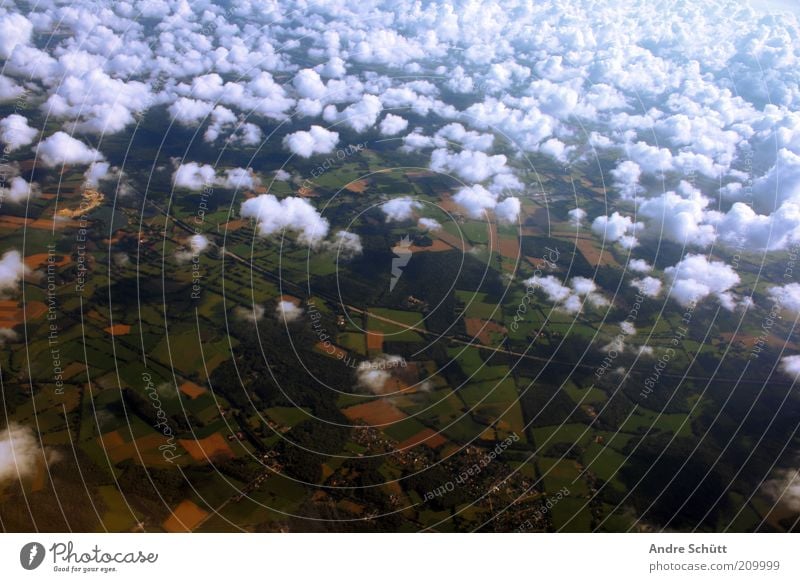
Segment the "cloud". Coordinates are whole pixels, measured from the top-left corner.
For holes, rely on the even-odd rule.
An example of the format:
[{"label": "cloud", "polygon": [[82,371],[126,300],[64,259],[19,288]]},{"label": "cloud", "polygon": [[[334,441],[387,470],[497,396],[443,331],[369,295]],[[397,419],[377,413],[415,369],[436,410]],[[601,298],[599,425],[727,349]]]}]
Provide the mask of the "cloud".
[{"label": "cloud", "polygon": [[334,150],[339,140],[339,134],[317,125],[312,125],[308,131],[299,131],[285,136],[283,142],[284,146],[293,153],[304,158],[310,158],[312,155],[330,153]]},{"label": "cloud", "polygon": [[421,208],[422,204],[407,196],[403,196],[391,200],[379,206],[385,215],[387,221],[404,221],[412,218],[415,209]]},{"label": "cloud", "polygon": [[0,121],[0,140],[7,144],[10,151],[19,149],[32,143],[39,131],[34,128],[29,127],[27,118],[17,114],[12,114]]},{"label": "cloud", "polygon": [[440,230],[442,226],[436,219],[423,217],[418,220],[417,226],[420,230],[434,232]]},{"label": "cloud", "polygon": [[329,230],[329,223],[307,200],[297,197],[288,197],[280,200],[271,194],[263,194],[242,202],[240,213],[243,218],[252,218],[256,220],[258,235],[265,237],[286,230],[296,232],[301,243],[314,246],[326,238]]},{"label": "cloud", "polygon": [[495,215],[500,222],[513,223],[517,221],[521,208],[521,204],[518,198],[514,197],[508,197],[497,204],[494,209]]},{"label": "cloud", "polygon": [[242,321],[247,321],[252,323],[256,323],[262,319],[266,311],[265,307],[259,304],[254,303],[251,307],[237,306],[233,309],[233,314],[236,319]]},{"label": "cloud", "polygon": [[556,303],[559,309],[567,313],[576,314],[581,312],[585,303],[595,307],[601,307],[609,305],[609,301],[597,291],[597,285],[590,279],[583,277],[573,277],[568,285],[563,285],[555,276],[549,275],[543,278],[533,277],[525,281],[525,285],[540,288],[551,302]]},{"label": "cloud", "polygon": [[173,180],[175,188],[185,188],[191,190],[198,191],[211,186],[216,182],[216,171],[211,165],[205,164],[202,165],[195,162],[189,162],[178,166],[173,175]]},{"label": "cloud", "polygon": [[468,182],[475,183],[485,182],[497,174],[509,174],[512,170],[506,165],[507,159],[505,155],[488,155],[482,151],[463,150],[457,153],[452,153],[445,149],[440,148],[433,151],[431,159],[430,168],[436,172],[451,173]]},{"label": "cloud", "polygon": [[642,259],[631,259],[628,264],[628,269],[634,272],[642,273],[646,273],[652,271],[652,266]]},{"label": "cloud", "polygon": [[625,248],[632,248],[638,244],[635,234],[637,230],[643,228],[643,223],[635,223],[630,217],[621,215],[619,212],[615,211],[611,216],[598,216],[593,222],[591,227],[593,232],[602,237],[604,242],[618,242]]},{"label": "cloud", "polygon": [[[793,512],[800,512],[800,472],[797,470],[777,470],[775,479],[770,479],[764,483],[763,489],[775,502],[779,501]],[[791,372],[786,372],[791,376],[795,377],[800,370],[800,359],[791,365],[793,369]],[[784,358],[784,361],[792,357]]]},{"label": "cloud", "polygon": [[0,294],[16,291],[17,287],[25,274],[29,272],[29,268],[25,265],[19,252],[15,250],[9,250],[4,253],[0,259]]},{"label": "cloud", "polygon": [[5,199],[12,203],[20,203],[39,193],[38,185],[34,183],[29,183],[19,176],[11,178],[8,188],[0,188],[0,201]]},{"label": "cloud", "polygon": [[110,164],[107,162],[96,162],[91,164],[84,173],[85,186],[89,188],[97,188],[100,182],[111,177],[110,172]]},{"label": "cloud", "polygon": [[33,31],[33,24],[25,16],[15,13],[8,13],[0,17],[0,58],[8,59],[14,50],[19,45],[26,45],[30,43]]},{"label": "cloud", "polygon": [[617,167],[610,172],[614,180],[614,186],[619,190],[620,196],[624,199],[633,199],[643,190],[639,185],[639,180],[642,172],[638,164],[630,160],[626,160],[617,165]]},{"label": "cloud", "polygon": [[360,363],[356,370],[357,387],[368,391],[374,394],[382,394],[386,392],[386,384],[392,377],[391,370],[408,365],[402,356],[382,354],[369,361],[365,361]]},{"label": "cloud", "polygon": [[465,211],[470,218],[477,219],[483,217],[485,211],[493,209],[497,204],[497,196],[480,185],[475,185],[471,187],[464,187],[458,190],[453,197],[453,201]]},{"label": "cloud", "polygon": [[323,115],[324,119],[330,123],[340,121],[345,125],[360,133],[374,126],[381,111],[383,106],[379,98],[375,95],[365,94],[360,101],[349,106],[340,113],[337,114],[334,105],[328,106]]},{"label": "cloud", "polygon": [[735,307],[734,297],[730,290],[740,283],[740,278],[733,268],[721,261],[709,261],[704,255],[689,254],[674,266],[666,268],[664,273],[673,282],[669,295],[680,304],[685,307],[698,302],[709,296],[716,296],[725,308],[731,310]]},{"label": "cloud", "polygon": [[61,131],[60,130],[38,144],[36,149],[39,157],[46,166],[53,167],[64,164],[73,165],[87,165],[105,158],[96,150],[87,146],[82,142]]},{"label": "cloud", "polygon": [[700,246],[707,246],[716,240],[716,229],[711,224],[702,224],[705,218],[705,210],[710,203],[709,199],[703,196],[700,192],[684,181],[679,185],[679,192],[669,191],[657,197],[648,199],[641,203],[639,209],[639,216],[648,220],[648,233],[657,238],[661,238],[682,244],[692,244]]},{"label": "cloud", "polygon": [[291,301],[281,300],[277,303],[275,312],[277,319],[287,323],[296,321],[303,315],[303,309]]},{"label": "cloud", "polygon": [[568,215],[570,224],[576,227],[580,226],[587,216],[587,212],[580,208],[576,208],[568,211]]},{"label": "cloud", "polygon": [[663,286],[662,281],[656,278],[647,276],[641,279],[635,279],[630,282],[630,285],[639,291],[644,296],[652,298],[658,297],[661,292]]},{"label": "cloud", "polygon": [[13,422],[0,432],[0,484],[10,481],[26,479],[34,476],[40,463],[49,463],[55,461],[55,455],[50,451],[41,448],[33,430],[25,426]]},{"label": "cloud", "polygon": [[771,301],[778,306],[779,309],[785,309],[795,314],[800,314],[800,284],[796,283],[790,283],[783,286],[775,286],[768,289],[767,293]]},{"label": "cloud", "polygon": [[390,136],[395,135],[405,130],[408,126],[408,121],[402,117],[389,113],[381,122],[379,127],[381,135]]},{"label": "cloud", "polygon": [[789,376],[794,378],[800,375],[800,355],[792,355],[790,356],[782,357],[780,367],[783,372]]},{"label": "cloud", "polygon": [[341,258],[347,260],[363,253],[363,245],[360,237],[358,234],[342,230],[336,232],[332,239],[326,243],[328,249],[332,250],[338,253]]}]

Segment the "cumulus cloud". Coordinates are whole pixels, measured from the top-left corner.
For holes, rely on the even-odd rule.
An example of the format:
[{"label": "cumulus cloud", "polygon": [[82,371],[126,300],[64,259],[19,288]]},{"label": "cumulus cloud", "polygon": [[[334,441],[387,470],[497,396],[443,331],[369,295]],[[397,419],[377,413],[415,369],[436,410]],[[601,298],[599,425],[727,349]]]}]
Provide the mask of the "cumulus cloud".
[{"label": "cumulus cloud", "polygon": [[732,310],[735,306],[735,299],[731,289],[740,283],[740,277],[732,267],[720,261],[710,261],[703,255],[689,254],[675,265],[667,268],[664,273],[673,282],[669,295],[684,307],[698,302],[710,296],[715,296],[726,309]]},{"label": "cumulus cloud", "polygon": [[790,283],[783,286],[774,286],[768,289],[767,293],[771,301],[780,309],[785,309],[795,314],[800,314],[800,284],[796,283]]},{"label": "cumulus cloud", "polygon": [[363,253],[363,244],[359,235],[348,231],[340,230],[335,233],[331,240],[326,243],[328,248],[338,253],[340,257],[347,260]]},{"label": "cumulus cloud", "polygon": [[60,130],[38,144],[36,149],[39,157],[46,166],[53,167],[64,164],[87,165],[105,158],[98,151],[87,146],[82,142],[61,131]]},{"label": "cumulus cloud", "polygon": [[56,460],[54,452],[41,448],[33,430],[25,426],[13,422],[0,432],[0,484],[10,481],[26,479],[35,475],[37,467],[41,464],[50,463]]},{"label": "cumulus cloud", "polygon": [[583,277],[573,277],[568,285],[564,285],[555,276],[549,275],[542,278],[534,277],[524,281],[525,285],[540,288],[549,300],[557,305],[559,309],[567,313],[576,314],[581,312],[585,304],[595,307],[601,307],[609,305],[609,301],[599,292],[596,284],[590,279]]},{"label": "cumulus cloud", "polygon": [[379,127],[381,135],[392,136],[402,132],[408,127],[408,121],[402,117],[389,113],[381,122]]},{"label": "cumulus cloud", "polygon": [[0,294],[11,292],[15,291],[22,279],[29,270],[23,261],[20,253],[15,250],[9,250],[4,253],[0,259]]},{"label": "cumulus cloud", "polygon": [[299,242],[310,245],[315,245],[325,239],[329,230],[329,222],[305,199],[298,197],[288,197],[280,200],[271,194],[263,194],[242,202],[240,213],[243,218],[253,218],[256,222],[258,234],[265,237],[287,230],[297,233]]},{"label": "cumulus cloud", "polygon": [[385,215],[387,221],[404,221],[412,218],[415,209],[421,208],[421,203],[407,196],[403,196],[391,200],[379,206]]},{"label": "cumulus cloud", "polygon": [[711,202],[698,191],[686,182],[682,182],[679,188],[680,193],[672,191],[666,192],[657,197],[648,199],[642,202],[639,208],[639,215],[648,220],[648,232],[656,238],[661,238],[683,244],[692,244],[700,246],[706,246],[712,243],[716,237],[716,231],[713,225],[703,223],[705,216],[705,210]]},{"label": "cumulus cloud", "polygon": [[643,295],[652,298],[658,297],[660,295],[663,285],[661,280],[654,277],[647,276],[641,279],[635,279],[630,282],[630,285],[639,291]]},{"label": "cumulus cloud", "polygon": [[[794,512],[800,512],[800,471],[796,470],[778,470],[775,478],[769,480],[764,483],[763,490],[776,502],[780,501],[784,505]],[[795,377],[800,370],[800,359],[797,364],[792,364],[793,370],[788,372],[790,376]]]},{"label": "cumulus cloud", "polygon": [[417,226],[420,230],[433,232],[437,231],[441,229],[441,225],[436,219],[423,217],[419,219]]},{"label": "cumulus cloud", "polygon": [[335,148],[339,140],[339,134],[317,125],[312,125],[308,131],[301,131],[295,132],[286,136],[283,141],[284,146],[293,153],[304,158],[309,158],[313,155],[331,153]]},{"label": "cumulus cloud", "polygon": [[580,226],[587,217],[587,212],[580,208],[576,208],[569,211],[568,214],[570,224],[576,227]]},{"label": "cumulus cloud", "polygon": [[360,363],[356,370],[357,387],[375,394],[382,394],[386,392],[386,384],[392,377],[391,370],[406,366],[406,362],[401,356],[382,354],[371,360]]},{"label": "cumulus cloud", "polygon": [[652,271],[652,266],[646,261],[642,259],[631,259],[628,264],[628,269],[634,272],[642,273],[646,273]]},{"label": "cumulus cloud", "polygon": [[598,216],[593,222],[591,228],[598,236],[602,237],[604,242],[617,242],[625,248],[631,248],[637,245],[636,233],[637,229],[642,229],[644,225],[641,223],[635,223],[630,217],[621,215],[619,212],[615,211],[611,216]]},{"label": "cumulus cloud", "polygon": [[33,183],[29,183],[20,176],[14,176],[9,182],[7,188],[0,188],[0,200],[6,200],[12,203],[20,203],[37,194],[39,190],[37,184]]},{"label": "cumulus cloud", "polygon": [[19,149],[32,143],[38,132],[35,128],[31,128],[28,124],[27,118],[17,114],[12,114],[0,121],[0,138],[7,146],[10,152]]},{"label": "cumulus cloud", "polygon": [[254,303],[251,307],[236,306],[233,311],[233,315],[237,320],[255,323],[263,319],[266,310],[264,306]]},{"label": "cumulus cloud", "polygon": [[304,311],[294,301],[281,300],[277,303],[275,312],[277,319],[287,323],[297,321],[302,315]]},{"label": "cumulus cloud", "polygon": [[174,184],[176,188],[184,188],[197,191],[201,190],[205,187],[210,187],[216,182],[216,171],[211,165],[205,164],[202,165],[195,162],[189,162],[178,166],[174,173],[173,178]]}]

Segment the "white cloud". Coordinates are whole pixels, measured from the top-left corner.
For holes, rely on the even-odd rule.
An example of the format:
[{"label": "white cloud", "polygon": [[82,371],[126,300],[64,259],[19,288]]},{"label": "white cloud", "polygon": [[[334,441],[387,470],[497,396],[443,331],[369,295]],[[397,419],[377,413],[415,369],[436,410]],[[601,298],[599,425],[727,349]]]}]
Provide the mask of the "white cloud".
[{"label": "white cloud", "polygon": [[327,241],[327,247],[332,250],[338,253],[340,257],[347,260],[363,253],[363,244],[359,235],[348,231],[341,230],[336,232],[331,241]]},{"label": "white cloud", "polygon": [[800,355],[794,355],[790,356],[782,357],[780,367],[783,372],[789,376],[793,377],[797,377],[800,373]]},{"label": "white cloud", "polygon": [[211,165],[205,164],[202,165],[195,162],[189,162],[178,166],[173,175],[174,186],[177,188],[184,188],[196,191],[202,190],[203,188],[213,186],[216,180],[216,171]]},{"label": "white cloud", "polygon": [[408,121],[401,117],[390,113],[389,112],[380,124],[380,132],[382,135],[389,136],[395,135],[405,130],[408,126]]},{"label": "white cloud", "polygon": [[21,14],[15,13],[8,13],[0,17],[0,58],[8,59],[14,50],[19,45],[26,45],[30,43],[33,31],[33,25],[26,17]]},{"label": "white cloud", "polygon": [[290,197],[279,200],[273,194],[263,194],[242,202],[240,213],[243,218],[255,218],[259,235],[265,237],[286,230],[296,232],[301,243],[315,245],[322,241],[327,236],[329,229],[329,222],[305,199],[297,197]]},{"label": "white cloud", "polygon": [[550,275],[540,278],[536,276],[525,281],[524,285],[540,288],[551,302],[556,303],[559,309],[568,313],[575,314],[580,313],[586,303],[594,307],[601,307],[609,305],[609,301],[599,292],[596,284],[590,279],[583,277],[573,277],[568,285],[563,285],[555,276]]},{"label": "white cloud", "polygon": [[521,204],[518,198],[514,197],[508,197],[497,204],[494,208],[495,215],[500,222],[513,223],[517,221],[521,210]]},{"label": "white cloud", "polygon": [[712,243],[716,237],[716,231],[713,225],[703,223],[705,216],[705,210],[711,201],[686,182],[682,182],[679,188],[680,194],[672,191],[666,192],[657,197],[648,199],[641,203],[639,209],[639,215],[648,220],[648,233],[657,238],[669,240],[682,244],[692,244],[700,246],[706,246]]},{"label": "white cloud", "polygon": [[684,307],[700,301],[707,297],[712,295],[717,297],[726,309],[732,309],[735,304],[731,289],[740,283],[740,278],[733,268],[721,261],[710,261],[703,255],[689,254],[674,266],[666,268],[664,272],[673,283],[669,295]]},{"label": "white cloud", "polygon": [[663,286],[662,281],[656,278],[648,276],[641,279],[635,279],[630,282],[630,285],[639,291],[643,295],[647,297],[654,298],[659,296]]},{"label": "white cloud", "polygon": [[575,208],[567,212],[568,213],[570,224],[577,227],[580,226],[587,216],[587,212],[580,208]]},{"label": "white cloud", "polygon": [[442,226],[436,219],[423,217],[419,219],[417,226],[420,230],[433,232],[439,230]]},{"label": "white cloud", "polygon": [[312,155],[319,154],[331,153],[337,145],[339,138],[339,134],[317,125],[312,125],[308,131],[299,131],[288,135],[284,138],[283,143],[291,152],[305,158],[310,158]]},{"label": "white cloud", "polygon": [[646,273],[652,271],[652,266],[646,261],[642,259],[631,259],[628,264],[628,269],[634,272],[642,273]]},{"label": "white cloud", "polygon": [[421,207],[421,203],[414,200],[407,196],[403,196],[391,200],[381,205],[380,207],[386,217],[386,221],[404,221],[412,218],[414,210]]},{"label": "white cloud", "polygon": [[0,432],[0,484],[10,481],[26,479],[34,476],[39,463],[45,464],[48,460],[48,455],[52,460],[52,455],[43,451],[32,429],[13,422]]},{"label": "white cloud", "polygon": [[36,149],[39,157],[46,166],[53,167],[64,164],[87,165],[103,159],[103,155],[96,150],[87,146],[82,142],[61,131],[59,131],[39,143]]},{"label": "white cloud", "polygon": [[0,200],[5,199],[12,203],[20,203],[39,193],[38,185],[35,183],[30,184],[20,176],[11,177],[8,188],[0,188]]},{"label": "white cloud", "polygon": [[247,321],[252,323],[256,323],[261,320],[266,312],[265,307],[259,304],[254,303],[251,307],[237,306],[233,309],[233,314],[236,319],[242,321]]},{"label": "white cloud", "polygon": [[34,128],[29,127],[27,118],[17,114],[12,114],[0,121],[0,140],[7,144],[8,148],[13,151],[32,143],[39,131]]},{"label": "white cloud", "polygon": [[95,162],[90,165],[88,169],[84,173],[85,185],[89,188],[97,188],[100,182],[110,177],[110,164],[107,162]]},{"label": "white cloud", "polygon": [[[763,489],[775,502],[779,502],[794,512],[800,512],[800,471],[796,470],[777,470],[775,479],[770,479],[764,483]],[[790,370],[784,369],[787,374],[795,378],[800,370],[800,359],[793,361],[789,366]],[[784,361],[791,358],[797,358],[797,356],[791,356],[783,359]]]},{"label": "white cloud", "polygon": [[0,259],[0,294],[16,290],[18,285],[23,277],[29,270],[25,265],[19,252],[15,250],[9,250],[4,253]]},{"label": "white cloud", "polygon": [[291,322],[298,320],[303,315],[303,309],[291,301],[284,300],[280,300],[277,304],[275,312],[278,321]]},{"label": "white cloud", "polygon": [[368,391],[374,394],[383,394],[386,390],[386,383],[391,379],[392,375],[391,370],[408,365],[401,356],[382,354],[371,360],[361,362],[356,370],[357,387]]},{"label": "white cloud", "polygon": [[783,286],[775,286],[768,289],[768,295],[771,301],[776,304],[779,308],[788,310],[795,314],[800,314],[800,284],[796,283],[790,283]]},{"label": "white cloud", "polygon": [[642,223],[635,223],[630,217],[621,215],[619,212],[615,211],[611,216],[598,216],[593,222],[591,227],[593,232],[603,238],[603,242],[618,242],[625,248],[631,248],[637,245],[636,232],[643,227]]}]

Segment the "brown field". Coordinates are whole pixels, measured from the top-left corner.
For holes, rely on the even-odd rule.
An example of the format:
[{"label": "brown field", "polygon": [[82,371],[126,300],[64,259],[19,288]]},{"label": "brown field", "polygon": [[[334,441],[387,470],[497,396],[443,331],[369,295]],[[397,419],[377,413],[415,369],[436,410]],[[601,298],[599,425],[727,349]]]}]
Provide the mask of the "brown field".
[{"label": "brown field", "polygon": [[342,411],[348,419],[353,420],[359,419],[373,426],[380,425],[384,425],[402,420],[408,416],[398,409],[386,399],[378,399],[366,403],[346,408]]},{"label": "brown field", "polygon": [[301,197],[313,197],[317,196],[317,195],[316,191],[310,188],[306,187],[300,187],[298,190],[298,195]]},{"label": "brown field", "polygon": [[453,246],[440,239],[434,239],[431,246],[423,247],[415,245],[411,245],[409,249],[412,253],[421,252],[441,252],[446,251],[453,250]]},{"label": "brown field", "polygon": [[46,230],[58,230],[68,228],[77,228],[79,221],[59,217],[54,220],[52,216],[47,218],[38,218],[27,225],[31,228]]},{"label": "brown field", "polygon": [[105,328],[104,331],[108,333],[113,336],[121,336],[129,334],[131,329],[131,325],[121,324],[116,324]]},{"label": "brown field", "polygon": [[201,396],[207,392],[207,390],[193,382],[187,381],[179,386],[180,393],[181,392],[193,400]]},{"label": "brown field", "polygon": [[167,531],[173,533],[186,532],[190,532],[197,526],[205,520],[210,513],[202,509],[193,502],[189,500],[183,500],[173,511],[169,518],[163,522],[163,528]]},{"label": "brown field", "polygon": [[220,230],[223,232],[229,232],[238,230],[248,224],[248,222],[240,219],[236,219],[220,225]]},{"label": "brown field", "polygon": [[447,439],[440,434],[429,428],[425,428],[413,436],[398,444],[398,449],[404,449],[411,448],[420,444],[427,446],[432,449],[435,449],[447,443]]},{"label": "brown field", "polygon": [[382,332],[367,332],[366,335],[367,349],[370,350],[382,351],[383,347],[384,335]]},{"label": "brown field", "polygon": [[18,229],[23,226],[30,224],[33,220],[29,218],[18,217],[14,216],[2,216],[0,219],[0,228],[14,230]]},{"label": "brown field", "polygon": [[451,246],[457,250],[462,250],[465,252],[469,251],[471,247],[465,235],[463,241],[459,235],[454,235],[442,229],[436,233],[436,238]]},{"label": "brown field", "polygon": [[505,258],[511,259],[511,261],[516,261],[521,255],[521,249],[516,236],[503,236],[499,238],[497,249],[500,255]]},{"label": "brown field", "polygon": [[190,455],[195,460],[204,462],[217,457],[222,457],[231,458],[235,457],[225,438],[218,432],[203,439],[196,440],[188,439],[179,439],[178,442]]},{"label": "brown field", "polygon": [[[49,255],[46,253],[40,253],[25,257],[24,262],[27,267],[31,269],[35,269],[42,265],[47,264]],[[54,260],[53,264],[57,267],[60,267],[70,263],[70,257],[63,254],[59,260]]]},{"label": "brown field", "polygon": [[81,362],[72,362],[65,367],[63,371],[62,375],[64,379],[68,380],[80,373],[84,372],[86,369],[86,365]]},{"label": "brown field", "polygon": [[22,324],[27,320],[32,320],[37,319],[44,315],[47,311],[47,307],[43,302],[35,301],[28,301],[24,308],[18,305],[17,301],[11,300],[0,301],[0,328],[7,328],[9,329]]},{"label": "brown field", "polygon": [[467,332],[471,337],[477,337],[480,342],[485,345],[493,345],[492,333],[504,334],[508,332],[506,327],[491,320],[485,320],[477,318],[465,318],[465,324]]},{"label": "brown field", "polygon": [[349,184],[345,187],[348,191],[356,193],[363,193],[366,189],[369,183],[365,180],[358,180]]},{"label": "brown field", "polygon": [[608,245],[602,251],[594,240],[583,238],[576,238],[575,242],[578,249],[590,265],[594,267],[599,265],[602,266],[608,266],[619,267],[619,265],[613,256]]}]

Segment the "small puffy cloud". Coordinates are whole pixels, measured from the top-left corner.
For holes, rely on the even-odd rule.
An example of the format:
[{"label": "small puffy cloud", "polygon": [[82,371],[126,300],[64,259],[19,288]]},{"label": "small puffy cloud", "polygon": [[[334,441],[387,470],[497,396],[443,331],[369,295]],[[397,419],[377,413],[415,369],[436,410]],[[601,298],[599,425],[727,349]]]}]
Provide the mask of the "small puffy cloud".
[{"label": "small puffy cloud", "polygon": [[622,333],[626,335],[636,335],[636,329],[633,323],[629,321],[622,321],[619,325]]},{"label": "small puffy cloud", "polygon": [[615,211],[611,216],[598,216],[592,223],[592,231],[597,235],[602,237],[604,241],[613,242],[618,242],[625,248],[631,248],[637,245],[637,241],[635,235],[637,230],[644,226],[640,223],[635,223],[630,217],[621,215],[620,213]]},{"label": "small puffy cloud", "polygon": [[768,289],[768,295],[773,303],[780,309],[785,309],[796,314],[800,314],[800,284],[796,283],[790,283],[783,286],[776,286]]},{"label": "small puffy cloud", "polygon": [[176,188],[185,188],[191,190],[197,191],[201,190],[205,187],[212,186],[216,180],[216,174],[215,170],[211,165],[205,164],[201,165],[195,162],[181,164],[175,171],[173,177],[174,184]]},{"label": "small puffy cloud", "polygon": [[386,390],[386,383],[391,379],[392,375],[391,370],[408,365],[401,356],[383,354],[371,360],[361,362],[356,370],[357,387],[368,391],[374,394],[383,394]]},{"label": "small puffy cloud", "polygon": [[609,301],[597,291],[597,285],[590,279],[578,276],[573,278],[568,285],[563,285],[555,276],[549,275],[543,278],[533,277],[525,281],[525,285],[540,288],[551,302],[556,303],[561,310],[573,314],[580,313],[585,303],[595,307],[600,307],[608,305]]},{"label": "small puffy cloud", "polygon": [[652,271],[652,266],[642,259],[631,259],[628,264],[628,269],[635,272],[642,273],[646,273]]},{"label": "small puffy cloud", "polygon": [[199,123],[211,114],[214,109],[214,104],[206,101],[198,100],[185,97],[181,97],[168,107],[168,112],[171,118],[178,123],[185,126],[193,126]]},{"label": "small puffy cloud", "polygon": [[298,233],[298,240],[302,243],[315,246],[327,236],[329,229],[329,224],[307,200],[299,197],[288,197],[280,200],[271,194],[263,194],[242,202],[240,213],[243,218],[252,218],[256,220],[258,234],[265,237],[286,230]]},{"label": "small puffy cloud", "polygon": [[786,374],[792,377],[797,377],[800,373],[800,355],[792,355],[781,358],[780,369]]},{"label": "small puffy cloud", "polygon": [[498,174],[510,174],[511,170],[506,164],[507,160],[506,156],[501,154],[495,155],[488,155],[484,152],[465,149],[457,153],[452,153],[442,147],[433,151],[429,168],[437,172],[451,173],[468,182],[475,183],[484,182]]},{"label": "small puffy cloud", "polygon": [[587,216],[587,212],[580,208],[576,208],[569,211],[568,214],[569,220],[571,225],[578,227],[585,220]]},{"label": "small puffy cloud", "polygon": [[46,166],[53,167],[63,164],[87,165],[103,159],[103,156],[98,151],[87,146],[82,142],[61,131],[58,131],[46,139],[39,143],[36,149],[39,157]]},{"label": "small puffy cloud", "polygon": [[0,140],[4,142],[8,147],[9,151],[13,151],[25,146],[31,144],[38,133],[37,129],[29,127],[27,118],[17,114],[12,114],[0,121]]},{"label": "small puffy cloud", "polygon": [[508,197],[497,204],[494,209],[495,215],[500,222],[512,223],[517,221],[521,208],[521,204],[518,198],[514,197]]},{"label": "small puffy cloud", "polygon": [[199,234],[192,235],[187,241],[186,246],[175,251],[175,257],[179,263],[184,263],[190,261],[204,252],[211,244],[209,240],[205,235]]},{"label": "small puffy cloud", "polygon": [[[784,505],[794,512],[800,512],[800,471],[796,470],[778,470],[776,478],[768,480],[764,483],[763,490],[776,502],[780,501]],[[800,370],[800,358],[790,366],[794,369],[790,372],[784,369],[790,376],[795,377]],[[783,359],[784,361],[791,358],[798,358],[798,356],[790,356]]]},{"label": "small puffy cloud", "polygon": [[30,184],[20,176],[16,176],[11,179],[7,188],[0,188],[0,200],[5,199],[12,203],[20,203],[28,199],[38,192],[38,184]]},{"label": "small puffy cloud", "polygon": [[279,321],[283,321],[287,323],[298,320],[303,315],[303,309],[291,301],[284,300],[280,300],[277,304],[275,312],[276,316]]},{"label": "small puffy cloud", "polygon": [[707,224],[702,224],[705,218],[705,210],[711,201],[686,182],[682,182],[678,189],[680,193],[671,191],[666,192],[655,198],[645,200],[639,207],[639,216],[648,219],[648,229],[651,235],[683,244],[693,244],[706,247],[716,239],[716,231],[713,225]]},{"label": "small puffy cloud", "polygon": [[478,219],[482,217],[485,211],[493,209],[497,204],[497,196],[482,186],[478,184],[477,185],[464,187],[458,190],[453,197],[453,201],[465,211],[470,218]]},{"label": "small puffy cloud", "polygon": [[42,449],[36,436],[32,429],[12,421],[7,427],[0,432],[0,483],[30,478],[34,475],[39,464],[50,463],[56,460],[55,453]]},{"label": "small puffy cloud", "polygon": [[21,14],[13,13],[8,13],[0,17],[0,58],[8,59],[14,50],[19,45],[26,45],[30,43],[33,31],[33,23]]},{"label": "small puffy cloud", "polygon": [[247,321],[253,323],[260,321],[263,317],[266,311],[265,307],[259,304],[254,304],[250,307],[238,306],[233,309],[233,314],[236,319],[242,321]]},{"label": "small puffy cloud", "polygon": [[657,297],[661,292],[663,284],[661,280],[654,277],[647,276],[641,279],[634,279],[629,284],[640,292],[643,295],[652,298]]},{"label": "small puffy cloud", "polygon": [[19,336],[14,330],[6,328],[0,328],[0,346],[4,346],[7,342],[15,342],[19,340]]},{"label": "small puffy cloud", "polygon": [[304,158],[310,158],[312,155],[319,154],[331,153],[338,143],[339,135],[337,132],[330,131],[318,125],[312,125],[308,131],[300,131],[284,136],[283,143],[291,152]]},{"label": "small puffy cloud", "polygon": [[405,130],[408,126],[408,121],[402,117],[389,113],[381,122],[379,127],[381,135],[390,136],[395,135]]},{"label": "small puffy cloud", "polygon": [[96,162],[91,164],[84,174],[85,184],[87,188],[96,188],[102,180],[109,178],[110,168],[110,164],[107,162]]},{"label": "small puffy cloud", "polygon": [[327,119],[330,123],[337,119],[342,121],[342,123],[350,127],[355,131],[361,133],[374,126],[382,109],[382,104],[380,99],[373,95],[366,94],[360,101],[349,106],[334,118],[329,115]]},{"label": "small puffy cloud", "polygon": [[363,253],[363,245],[360,237],[358,234],[342,230],[335,233],[331,240],[326,243],[328,249],[332,250],[338,253],[341,258],[348,259],[352,258]]},{"label": "small puffy cloud", "polygon": [[384,212],[387,221],[404,221],[412,218],[414,210],[421,207],[421,203],[406,196],[393,199],[381,205],[380,208]]},{"label": "small puffy cloud", "polygon": [[642,189],[639,185],[639,181],[642,171],[637,163],[627,160],[620,163],[615,169],[610,172],[614,180],[614,186],[620,191],[620,196],[624,199],[633,199]]},{"label": "small puffy cloud", "polygon": [[10,291],[15,291],[22,278],[27,274],[28,270],[22,259],[21,254],[15,250],[10,250],[5,252],[0,260],[0,294]]},{"label": "small puffy cloud", "polygon": [[250,168],[235,168],[231,169],[226,169],[224,176],[216,182],[224,188],[237,190],[246,189],[254,189],[261,183]]},{"label": "small puffy cloud", "polygon": [[687,306],[698,302],[711,295],[716,296],[726,309],[732,309],[735,305],[734,298],[730,290],[740,282],[740,278],[733,268],[721,261],[710,261],[703,255],[689,254],[674,266],[666,268],[664,272],[672,281],[670,296],[683,306]]},{"label": "small puffy cloud", "polygon": [[420,230],[427,231],[437,231],[441,229],[441,225],[436,219],[423,217],[424,218],[420,218],[417,225]]}]

